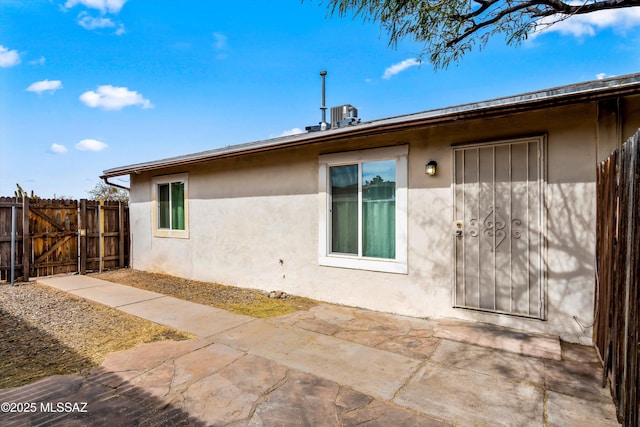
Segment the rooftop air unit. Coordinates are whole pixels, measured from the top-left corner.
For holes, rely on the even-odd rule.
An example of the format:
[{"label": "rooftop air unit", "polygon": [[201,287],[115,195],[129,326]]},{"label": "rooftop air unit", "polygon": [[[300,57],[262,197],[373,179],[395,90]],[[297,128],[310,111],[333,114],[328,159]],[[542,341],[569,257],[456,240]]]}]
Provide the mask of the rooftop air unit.
[{"label": "rooftop air unit", "polygon": [[326,112],[327,108],[325,102],[325,79],[328,71],[321,71],[320,74],[322,78],[321,105],[322,119],[318,125],[304,127],[307,132],[315,132],[327,130],[334,128],[344,127],[357,124],[361,121],[358,117],[357,109],[351,105],[347,104],[331,108],[331,122],[326,122]]},{"label": "rooftop air unit", "polygon": [[358,117],[358,113],[356,108],[349,104],[339,106],[331,108],[331,118],[332,128],[344,127],[360,123],[361,119]]}]

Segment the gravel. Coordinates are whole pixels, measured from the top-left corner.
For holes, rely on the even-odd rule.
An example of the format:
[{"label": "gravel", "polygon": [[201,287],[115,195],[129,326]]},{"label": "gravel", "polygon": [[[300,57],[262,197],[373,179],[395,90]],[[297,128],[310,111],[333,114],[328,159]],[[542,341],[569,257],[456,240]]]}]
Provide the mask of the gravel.
[{"label": "gravel", "polygon": [[175,340],[188,339],[192,336],[74,296],[61,291],[31,282],[13,286],[0,283],[0,388],[16,387],[54,374],[84,374],[101,363],[108,353],[132,347],[139,343],[170,339]]},{"label": "gravel", "polygon": [[[29,383],[50,375],[63,374],[86,374],[101,363],[108,353],[133,347],[138,343],[166,340],[185,340],[192,336],[46,286],[31,282],[14,286],[0,283],[0,388],[14,387]],[[263,318],[279,316],[298,310],[305,310],[317,304],[315,300],[283,294],[286,298],[269,298],[269,294],[261,291],[190,280],[167,275],[142,272],[129,269],[121,269],[92,275],[97,278],[153,291],[198,303],[225,309],[237,313]]]}]

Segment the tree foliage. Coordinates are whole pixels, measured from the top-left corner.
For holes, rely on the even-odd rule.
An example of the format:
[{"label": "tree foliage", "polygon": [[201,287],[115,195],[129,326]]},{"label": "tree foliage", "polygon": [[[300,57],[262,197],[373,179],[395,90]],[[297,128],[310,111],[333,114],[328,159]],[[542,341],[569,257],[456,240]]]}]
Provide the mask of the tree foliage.
[{"label": "tree foliage", "polygon": [[401,39],[411,39],[424,45],[419,58],[427,57],[436,69],[445,68],[452,62],[458,62],[463,56],[474,48],[483,48],[492,36],[503,35],[508,44],[519,44],[535,31],[573,16],[603,10],[640,6],[640,0],[586,0],[582,1],[536,0],[531,1],[521,0],[328,0],[329,15],[362,17],[365,21],[378,22],[385,31],[389,33],[389,44],[394,48]]},{"label": "tree foliage", "polygon": [[98,182],[92,190],[88,191],[88,192],[92,200],[114,201],[127,202],[129,201],[129,194],[127,190],[122,189],[108,185],[103,182]]}]

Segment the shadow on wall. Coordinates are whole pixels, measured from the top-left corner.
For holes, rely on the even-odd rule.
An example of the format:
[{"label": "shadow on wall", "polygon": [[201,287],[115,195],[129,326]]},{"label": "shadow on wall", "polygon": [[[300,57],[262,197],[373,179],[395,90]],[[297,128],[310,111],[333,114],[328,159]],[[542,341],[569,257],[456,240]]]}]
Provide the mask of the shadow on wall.
[{"label": "shadow on wall", "polygon": [[277,153],[263,153],[249,154],[239,157],[219,159],[183,167],[160,170],[131,176],[131,203],[142,203],[152,201],[152,177],[188,173],[189,200],[217,200],[258,197],[274,197],[318,194],[318,150],[308,149],[284,150]]},{"label": "shadow on wall", "polygon": [[[426,292],[434,286],[433,280],[444,280],[450,282],[453,267],[451,266],[453,258],[452,246],[451,205],[450,189],[429,189],[429,199],[413,197],[409,196],[409,235],[416,235],[417,239],[410,241],[409,262],[411,274],[421,285]],[[442,215],[431,215],[430,212],[438,212]],[[443,190],[447,196],[439,195]],[[424,207],[428,205],[428,210]]]},{"label": "shadow on wall", "polygon": [[[590,337],[593,324],[593,299],[595,288],[595,183],[565,185],[561,184],[549,185],[549,193],[547,197],[548,220],[547,237],[548,256],[546,268],[548,272],[549,287],[548,292],[550,296],[548,303],[550,312],[564,311],[574,319],[574,325],[581,335]],[[582,308],[589,311],[583,313]]]},{"label": "shadow on wall", "polygon": [[[546,236],[543,242],[547,250],[546,264],[543,268],[547,275],[547,319],[553,323],[564,322],[566,329],[574,330],[576,335],[590,338],[593,314],[595,238],[595,210],[591,183],[548,184],[546,198],[547,223]],[[410,234],[417,237],[411,244],[410,260],[412,274],[427,294],[434,288],[434,280],[440,281],[439,285],[453,289],[455,269],[454,254],[454,226],[451,215],[451,190],[429,191],[428,198],[410,197]],[[528,287],[514,287],[500,279],[509,280],[509,270],[514,265],[521,265],[525,271],[537,271],[539,267],[526,251],[513,252],[510,263],[497,263],[499,269],[507,270],[496,274],[495,301],[512,301],[515,306],[527,306],[532,294]],[[481,264],[477,275],[487,282],[494,282],[493,265]],[[429,215],[429,212],[442,212],[438,215]],[[513,238],[509,230],[506,236]],[[490,294],[490,301],[494,300],[494,295]],[[510,247],[503,242],[502,247]],[[494,309],[486,305],[485,309]]]}]

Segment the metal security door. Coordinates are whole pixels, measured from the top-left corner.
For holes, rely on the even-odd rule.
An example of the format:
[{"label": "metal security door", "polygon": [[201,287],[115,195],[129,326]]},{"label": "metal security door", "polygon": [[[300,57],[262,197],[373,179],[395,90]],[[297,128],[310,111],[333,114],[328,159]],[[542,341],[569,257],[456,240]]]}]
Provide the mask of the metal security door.
[{"label": "metal security door", "polygon": [[455,283],[454,306],[538,318],[544,318],[543,242],[542,238],[543,222],[543,159],[544,137],[537,137],[496,143],[454,148]]}]

